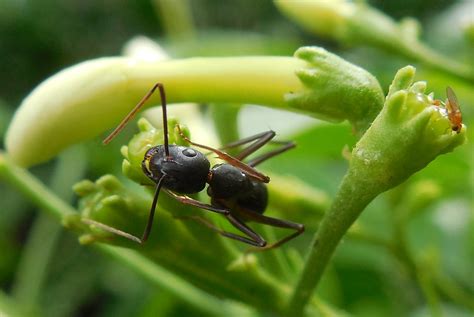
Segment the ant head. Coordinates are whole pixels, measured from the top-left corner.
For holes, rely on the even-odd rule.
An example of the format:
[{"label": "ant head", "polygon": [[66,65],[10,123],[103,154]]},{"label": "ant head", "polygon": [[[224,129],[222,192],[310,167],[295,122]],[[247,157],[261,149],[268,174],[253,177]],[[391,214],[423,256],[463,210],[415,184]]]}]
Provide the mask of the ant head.
[{"label": "ant head", "polygon": [[174,145],[169,145],[169,156],[166,155],[165,146],[161,145],[152,148],[148,150],[142,162],[142,168],[146,175],[156,183],[164,176],[163,183],[163,187],[181,194],[187,194],[199,192],[204,189],[210,168],[210,164],[206,157],[200,152],[189,147]]}]

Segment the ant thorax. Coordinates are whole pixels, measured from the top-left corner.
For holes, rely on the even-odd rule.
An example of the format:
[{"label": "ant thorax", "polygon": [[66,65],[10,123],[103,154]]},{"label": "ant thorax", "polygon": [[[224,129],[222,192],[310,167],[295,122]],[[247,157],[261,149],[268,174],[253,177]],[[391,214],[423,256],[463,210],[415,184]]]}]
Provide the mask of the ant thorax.
[{"label": "ant thorax", "polygon": [[163,187],[178,193],[185,194],[197,193],[203,190],[206,184],[210,167],[208,159],[200,152],[189,147],[174,145],[169,145],[169,157],[166,156],[164,145],[160,145],[151,148],[147,151],[142,162],[142,169],[147,176],[156,183],[163,177]]}]

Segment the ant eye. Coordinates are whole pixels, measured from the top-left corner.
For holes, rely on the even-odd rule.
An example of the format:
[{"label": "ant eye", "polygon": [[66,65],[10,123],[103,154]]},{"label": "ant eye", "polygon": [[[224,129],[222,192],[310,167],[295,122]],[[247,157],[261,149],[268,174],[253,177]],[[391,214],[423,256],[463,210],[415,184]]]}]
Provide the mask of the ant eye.
[{"label": "ant eye", "polygon": [[193,157],[197,155],[196,151],[190,148],[189,148],[182,150],[182,154],[188,157]]}]

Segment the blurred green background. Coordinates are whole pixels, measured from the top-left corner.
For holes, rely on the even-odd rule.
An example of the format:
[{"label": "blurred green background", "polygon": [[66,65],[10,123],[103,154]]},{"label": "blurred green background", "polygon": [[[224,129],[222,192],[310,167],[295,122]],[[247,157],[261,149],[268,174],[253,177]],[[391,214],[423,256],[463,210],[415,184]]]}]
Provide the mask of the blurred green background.
[{"label": "blurred green background", "polygon": [[[173,19],[171,1],[110,1],[29,1],[1,0],[0,5],[0,83],[0,147],[4,149],[3,138],[9,121],[22,99],[41,81],[65,67],[89,59],[120,54],[124,44],[134,36],[144,35],[157,40],[172,57],[256,55],[291,55],[299,47],[305,45],[322,46],[365,68],[377,77],[385,91],[398,68],[414,62],[371,48],[363,47],[351,48],[309,34],[283,16],[270,1],[235,0],[229,1],[195,0],[178,2],[190,11],[186,19]],[[15,301],[19,314],[45,316],[197,316],[201,314],[110,258],[78,244],[76,236],[63,230],[5,183],[0,183],[0,303]],[[429,299],[437,302],[446,316],[472,316],[474,283],[473,150],[471,142],[454,152],[440,157],[404,184],[379,198],[369,206],[362,216],[361,223],[375,235],[384,239],[404,237],[410,251],[431,278],[436,293]],[[366,239],[348,238],[341,245],[319,291],[320,296],[333,306],[357,316],[428,316],[433,313],[405,264],[383,247]],[[293,175],[310,185],[333,196],[348,164],[341,155],[344,147],[355,143],[348,124],[330,125],[298,116],[292,121],[282,121],[285,115],[264,116],[254,108],[246,108],[239,119],[240,131],[245,135],[270,128],[284,130],[283,135],[296,141],[299,148],[265,164],[264,169],[273,173]],[[417,18],[423,27],[423,41],[451,59],[473,59],[474,38],[463,32],[460,15],[474,12],[474,2],[441,0],[389,1],[374,0],[368,2],[396,20],[408,15]],[[51,162],[32,168],[32,172],[64,199],[77,203],[70,189],[74,183],[83,178],[95,179],[106,173],[119,174],[122,159],[118,151],[120,142],[103,149],[97,139],[82,146],[73,148]],[[414,64],[418,70],[417,78],[427,80],[429,88],[442,100],[447,84],[455,89],[463,111],[465,125],[469,127],[473,121],[474,94],[472,84]],[[410,218],[402,233],[397,232],[397,215],[408,211]],[[298,243],[301,251],[309,241],[309,235]],[[292,125],[302,125],[304,129],[287,128]],[[305,222],[306,215],[300,215],[298,220]]]}]

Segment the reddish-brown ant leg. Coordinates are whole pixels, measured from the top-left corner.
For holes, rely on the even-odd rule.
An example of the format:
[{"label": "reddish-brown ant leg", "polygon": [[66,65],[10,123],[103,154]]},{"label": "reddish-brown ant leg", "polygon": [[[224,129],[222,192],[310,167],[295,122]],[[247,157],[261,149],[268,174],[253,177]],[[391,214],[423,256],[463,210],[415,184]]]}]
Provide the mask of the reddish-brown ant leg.
[{"label": "reddish-brown ant leg", "polygon": [[206,145],[199,144],[192,141],[186,136],[184,134],[178,124],[176,126],[180,135],[186,142],[190,144],[213,152],[218,155],[219,158],[225,161],[231,165],[236,167],[240,169],[249,176],[253,178],[262,182],[267,183],[271,180],[269,177],[261,173],[252,167],[248,165],[236,158],[224,152]]}]

